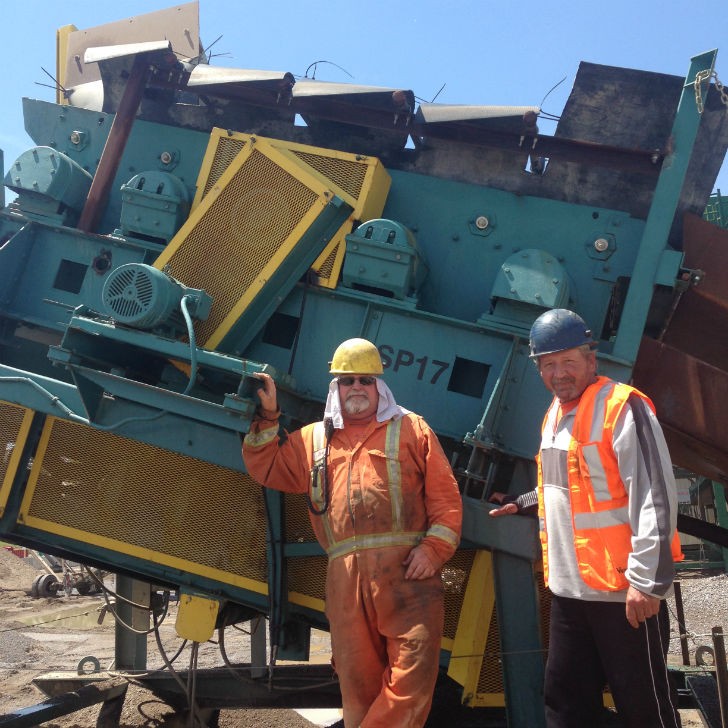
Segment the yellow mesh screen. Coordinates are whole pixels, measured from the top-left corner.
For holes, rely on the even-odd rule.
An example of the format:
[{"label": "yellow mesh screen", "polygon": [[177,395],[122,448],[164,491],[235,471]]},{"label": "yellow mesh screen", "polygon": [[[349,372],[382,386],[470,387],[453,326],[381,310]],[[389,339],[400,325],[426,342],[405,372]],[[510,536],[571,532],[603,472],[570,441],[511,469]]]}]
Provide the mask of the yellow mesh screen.
[{"label": "yellow mesh screen", "polygon": [[327,567],[327,556],[320,556],[297,557],[288,559],[288,592],[295,592],[316,599],[325,600],[325,586]]},{"label": "yellow mesh screen", "polygon": [[239,152],[245,148],[246,144],[246,140],[242,138],[220,136],[218,139],[213,160],[210,169],[209,174],[200,197],[200,202],[219,179],[232,162]]},{"label": "yellow mesh screen", "polygon": [[502,677],[501,656],[500,642],[496,611],[497,610],[493,610],[490,621],[484,655],[478,682],[477,687],[477,693],[502,693],[504,689]]},{"label": "yellow mesh screen", "polygon": [[309,518],[307,505],[304,494],[284,494],[285,521],[284,532],[286,542],[291,543],[296,543],[315,542],[316,538]]},{"label": "yellow mesh screen", "polygon": [[32,410],[26,409],[10,403],[0,402],[0,517],[4,514],[5,506],[12,490],[12,486],[20,463],[20,456],[26,440],[33,414]]},{"label": "yellow mesh screen", "polygon": [[323,260],[321,255],[312,267],[318,276],[323,281],[333,281],[335,286],[336,281],[334,279],[335,272],[338,276],[338,270],[335,270],[340,245],[345,245],[345,241],[337,241],[331,242],[324,252],[328,253]]},{"label": "yellow mesh screen", "polygon": [[463,550],[456,552],[452,558],[445,564],[442,570],[442,575],[445,598],[445,611],[443,637],[454,640],[457,628],[468,579],[476,552],[472,550]]},{"label": "yellow mesh screen", "polygon": [[[500,636],[498,627],[497,614],[495,608],[491,617],[483,661],[477,687],[477,693],[491,693],[502,694],[504,690],[502,674]],[[550,609],[550,591],[544,586],[542,575],[536,574],[535,576],[540,615],[541,636],[544,647],[544,661],[546,658],[547,638]]]},{"label": "yellow mesh screen", "polygon": [[549,640],[549,630],[551,606],[551,591],[543,584],[543,572],[539,572],[536,577],[537,581],[539,608],[541,619],[541,638],[544,649],[544,659],[548,650]]},{"label": "yellow mesh screen", "polygon": [[36,461],[32,471],[39,476],[27,512],[28,516],[80,532],[71,535],[92,544],[102,537],[147,550],[149,559],[158,560],[155,553],[185,560],[190,573],[201,573],[208,567],[262,582],[266,582],[265,519],[261,488],[251,478],[238,472],[108,433],[58,420],[50,420],[46,427],[52,427],[47,448],[41,462]]},{"label": "yellow mesh screen", "polygon": [[[18,406],[3,402],[0,405],[0,486],[8,474],[8,467],[10,463],[10,459],[16,445],[20,429],[26,410]],[[12,472],[9,476],[13,477]]]},{"label": "yellow mesh screen", "polygon": [[292,151],[296,156],[335,184],[356,199],[360,196],[367,170],[366,165],[356,161],[308,153],[293,149]]},{"label": "yellow mesh screen", "polygon": [[254,151],[167,261],[171,274],[185,284],[203,289],[213,297],[213,306],[207,321],[195,323],[198,339],[204,343],[218,327],[259,276],[318,198],[317,194],[260,152]]},{"label": "yellow mesh screen", "polygon": [[[380,172],[370,179],[368,175],[374,169],[379,169],[377,160],[352,154],[331,151],[275,140],[266,140],[276,148],[287,151],[308,167],[314,170],[339,190],[355,199],[354,217],[358,217],[365,213],[370,217],[379,215],[382,211],[384,200],[383,189],[388,190],[388,177]],[[198,192],[193,203],[193,210],[201,202],[253,136],[217,129],[213,129],[205,160],[212,158],[209,164],[203,165],[197,182]],[[345,242],[343,236],[350,231],[351,223],[348,228],[330,243],[311,267],[317,275],[317,285],[332,288],[336,286],[343,261]]]}]

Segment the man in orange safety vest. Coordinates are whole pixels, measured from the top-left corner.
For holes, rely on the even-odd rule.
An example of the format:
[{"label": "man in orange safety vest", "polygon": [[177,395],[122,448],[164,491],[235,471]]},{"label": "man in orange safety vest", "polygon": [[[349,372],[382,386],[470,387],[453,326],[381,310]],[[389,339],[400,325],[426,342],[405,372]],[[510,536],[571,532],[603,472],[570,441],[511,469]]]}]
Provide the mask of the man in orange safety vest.
[{"label": "man in orange safety vest", "polygon": [[543,420],[539,453],[537,490],[515,497],[496,495],[501,505],[490,512],[492,517],[538,509],[545,581],[552,594],[548,653],[545,681],[546,722],[549,728],[579,728],[600,725],[605,684],[609,686],[622,724],[636,728],[675,728],[681,724],[666,665],[669,630],[666,598],[671,592],[675,572],[674,563],[682,558],[677,530],[677,493],[668,450],[651,400],[638,390],[597,374],[596,343],[582,318],[567,309],[553,309],[537,318],[530,331],[530,350],[545,386],[555,396]]}]

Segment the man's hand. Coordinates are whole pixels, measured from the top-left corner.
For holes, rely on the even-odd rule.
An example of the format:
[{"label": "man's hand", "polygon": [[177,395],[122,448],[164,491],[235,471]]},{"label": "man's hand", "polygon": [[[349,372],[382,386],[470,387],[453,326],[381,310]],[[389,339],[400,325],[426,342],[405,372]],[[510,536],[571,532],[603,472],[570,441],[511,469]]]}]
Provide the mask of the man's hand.
[{"label": "man's hand", "polygon": [[660,599],[643,593],[630,585],[627,592],[626,603],[626,617],[628,621],[633,628],[638,628],[640,623],[657,614],[660,608]]},{"label": "man's hand", "polygon": [[276,412],[278,408],[277,405],[277,396],[275,382],[269,374],[263,372],[259,372],[252,375],[262,382],[263,386],[257,389],[257,394],[261,404],[262,409],[271,412]]},{"label": "man's hand", "polygon": [[412,580],[421,580],[429,578],[435,575],[437,571],[436,566],[431,562],[426,550],[418,546],[412,549],[405,560],[402,562],[407,568],[405,575],[405,579]]},{"label": "man's hand", "polygon": [[[518,513],[518,508],[517,504],[513,502],[509,502],[488,512],[491,517],[497,517],[505,515],[512,515]],[[497,491],[492,493],[488,501],[491,502],[502,504],[506,494]]]}]

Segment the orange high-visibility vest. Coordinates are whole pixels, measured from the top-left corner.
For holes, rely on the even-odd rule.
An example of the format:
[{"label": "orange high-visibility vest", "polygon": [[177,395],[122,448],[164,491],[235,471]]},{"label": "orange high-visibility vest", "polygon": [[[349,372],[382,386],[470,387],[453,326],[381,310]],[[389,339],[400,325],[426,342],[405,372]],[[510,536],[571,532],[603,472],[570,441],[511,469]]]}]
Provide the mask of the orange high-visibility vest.
[{"label": "orange high-visibility vest", "polygon": [[[613,434],[620,414],[630,395],[634,394],[644,401],[654,413],[655,407],[649,398],[634,388],[599,376],[595,383],[586,388],[579,401],[567,457],[567,468],[577,562],[582,579],[589,587],[604,591],[619,591],[630,587],[625,575],[629,555],[632,550],[632,531],[629,520],[627,493],[619,472],[617,460],[612,445]],[[541,532],[545,581],[548,585],[548,534],[542,525]],[[539,456],[538,481],[539,513],[541,523],[545,525],[541,465]],[[676,530],[670,545],[674,561],[683,560],[678,534]],[[544,427],[550,415],[548,411],[544,421]],[[555,399],[550,407],[559,406]]]}]

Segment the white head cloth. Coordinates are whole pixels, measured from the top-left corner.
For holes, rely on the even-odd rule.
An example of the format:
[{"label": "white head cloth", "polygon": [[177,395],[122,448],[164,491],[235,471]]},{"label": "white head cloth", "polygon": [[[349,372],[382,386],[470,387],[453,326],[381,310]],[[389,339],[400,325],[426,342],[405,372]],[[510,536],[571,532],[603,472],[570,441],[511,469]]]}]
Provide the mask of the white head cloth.
[{"label": "white head cloth", "polygon": [[[384,381],[377,377],[376,384],[379,396],[376,419],[380,422],[398,418],[411,412],[396,404],[393,393]],[[328,396],[325,407],[324,419],[331,418],[335,429],[343,429],[344,424],[337,380],[335,377],[330,383]]]}]

